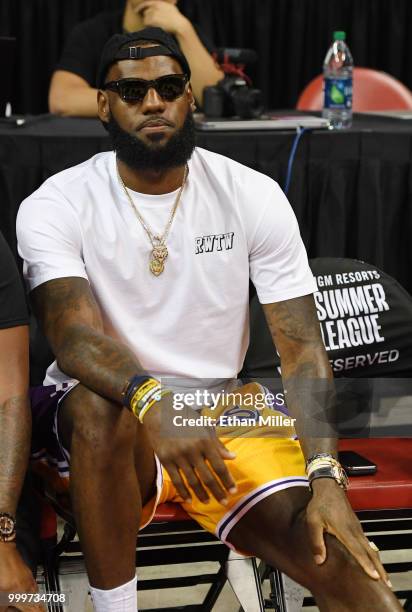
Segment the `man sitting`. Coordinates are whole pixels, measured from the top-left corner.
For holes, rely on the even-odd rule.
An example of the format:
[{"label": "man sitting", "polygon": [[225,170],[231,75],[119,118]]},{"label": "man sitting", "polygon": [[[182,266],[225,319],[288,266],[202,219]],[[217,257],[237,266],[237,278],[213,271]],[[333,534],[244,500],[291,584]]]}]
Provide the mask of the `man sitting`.
[{"label": "man sitting", "polygon": [[[149,522],[159,502],[180,502],[188,514],[235,549],[256,555],[310,589],[322,611],[400,610],[376,551],[372,549],[346,499],[344,475],[336,459],[336,442],[329,412],[333,378],[321,336],[312,294],[316,288],[293,211],[279,186],[271,179],[222,156],[195,147],[193,117],[194,97],[190,84],[190,65],[172,37],[158,28],[148,28],[139,32],[115,36],[105,45],[98,75],[98,112],[112,139],[114,151],[100,154],[47,180],[18,210],[18,240],[33,304],[56,357],[33,406],[34,429],[53,436],[52,442],[61,475],[70,474],[70,493],[96,611],[129,612],[136,609],[135,547],[138,529]],[[248,342],[249,277],[255,285],[280,356],[288,408],[296,420],[297,442],[294,430],[227,434],[196,421],[197,413],[184,402],[176,406],[177,393],[200,387],[209,392],[231,389],[243,362]],[[185,430],[176,424],[175,415],[187,420]]]}]

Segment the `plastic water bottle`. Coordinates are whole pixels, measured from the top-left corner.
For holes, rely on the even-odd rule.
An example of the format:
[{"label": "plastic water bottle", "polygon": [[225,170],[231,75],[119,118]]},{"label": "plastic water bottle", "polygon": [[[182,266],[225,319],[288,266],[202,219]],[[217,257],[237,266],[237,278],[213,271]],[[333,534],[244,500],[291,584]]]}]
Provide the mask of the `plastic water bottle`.
[{"label": "plastic water bottle", "polygon": [[324,98],[323,117],[329,120],[332,129],[340,129],[350,127],[352,123],[352,107],[353,59],[350,51],[345,41],[346,37],[346,33],[342,31],[335,31],[333,35],[334,40],[326,55],[323,66],[324,84]]}]

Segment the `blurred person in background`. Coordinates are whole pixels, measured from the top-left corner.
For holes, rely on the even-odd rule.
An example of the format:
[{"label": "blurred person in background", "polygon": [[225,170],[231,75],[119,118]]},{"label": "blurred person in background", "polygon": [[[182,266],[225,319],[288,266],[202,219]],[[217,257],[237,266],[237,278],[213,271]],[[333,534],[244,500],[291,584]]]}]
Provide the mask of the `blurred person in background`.
[{"label": "blurred person in background", "polygon": [[160,27],[174,36],[189,62],[192,74],[191,84],[196,99],[201,105],[204,87],[215,85],[224,75],[212,58],[213,44],[178,9],[176,0],[127,0],[124,11],[100,13],[94,17],[77,25],[69,36],[59,63],[52,77],[49,92],[49,109],[51,113],[66,116],[97,117],[97,99],[96,76],[100,55],[107,40],[114,34],[124,32],[134,32],[148,26]]}]

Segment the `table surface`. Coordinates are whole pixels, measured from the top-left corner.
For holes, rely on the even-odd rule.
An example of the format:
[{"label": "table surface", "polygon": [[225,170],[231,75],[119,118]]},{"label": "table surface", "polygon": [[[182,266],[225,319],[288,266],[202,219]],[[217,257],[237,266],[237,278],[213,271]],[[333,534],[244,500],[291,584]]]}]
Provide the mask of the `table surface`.
[{"label": "table surface", "polygon": [[[104,137],[108,135],[98,119],[58,117],[50,114],[34,116],[18,116],[14,118],[0,120],[0,135],[33,136],[58,138],[62,136],[91,137]],[[317,134],[323,134],[328,136],[347,134],[360,131],[365,132],[370,131],[388,133],[412,133],[412,112],[410,120],[363,113],[355,113],[352,127],[344,130],[336,131],[322,129],[314,130]],[[290,134],[292,130],[263,129],[265,130],[226,130],[218,131],[228,134],[284,134]],[[294,115],[292,111],[273,111],[279,115]],[[22,119],[26,122],[20,127],[16,127],[16,119]],[[202,130],[200,134],[211,133]],[[299,115],[304,114],[299,111]],[[317,113],[307,113],[312,115]]]}]

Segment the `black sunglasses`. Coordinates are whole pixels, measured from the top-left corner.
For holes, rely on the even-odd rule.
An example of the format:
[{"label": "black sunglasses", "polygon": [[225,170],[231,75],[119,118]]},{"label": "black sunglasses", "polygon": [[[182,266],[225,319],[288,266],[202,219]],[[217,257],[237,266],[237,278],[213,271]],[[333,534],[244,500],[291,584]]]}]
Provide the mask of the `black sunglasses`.
[{"label": "black sunglasses", "polygon": [[149,80],[134,78],[127,78],[116,81],[112,81],[105,84],[103,89],[117,92],[122,99],[127,102],[142,102],[150,88],[154,88],[163,100],[171,102],[175,100],[183,94],[186,84],[188,81],[187,75],[183,74],[171,74],[153,80]]}]

